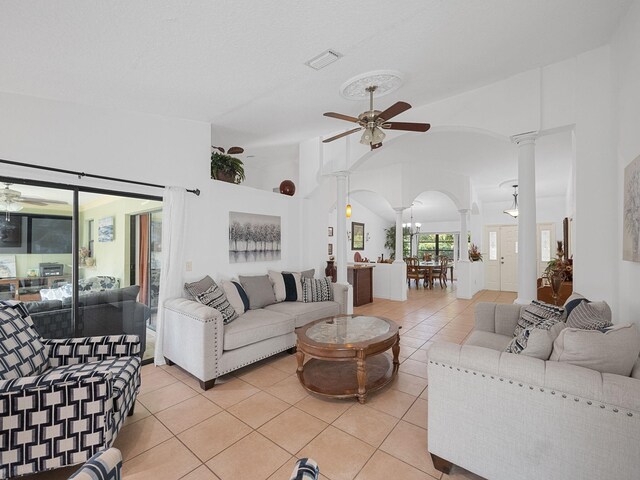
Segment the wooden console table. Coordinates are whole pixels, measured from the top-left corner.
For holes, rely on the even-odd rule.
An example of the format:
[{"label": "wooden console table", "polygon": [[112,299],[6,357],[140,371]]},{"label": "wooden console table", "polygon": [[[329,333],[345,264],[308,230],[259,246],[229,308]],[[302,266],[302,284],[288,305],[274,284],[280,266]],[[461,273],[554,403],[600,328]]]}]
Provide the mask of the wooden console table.
[{"label": "wooden console table", "polygon": [[361,265],[363,266],[349,266],[347,270],[347,282],[353,286],[353,306],[356,307],[373,302],[373,266]]}]

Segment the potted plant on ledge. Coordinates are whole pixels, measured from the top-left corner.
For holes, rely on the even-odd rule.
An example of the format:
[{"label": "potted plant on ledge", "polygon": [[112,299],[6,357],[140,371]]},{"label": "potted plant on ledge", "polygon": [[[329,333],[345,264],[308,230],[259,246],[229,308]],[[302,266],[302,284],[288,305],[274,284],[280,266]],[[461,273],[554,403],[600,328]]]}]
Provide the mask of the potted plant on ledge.
[{"label": "potted plant on ledge", "polygon": [[243,165],[243,162],[239,159],[230,155],[221,153],[219,151],[213,150],[211,156],[211,178],[222,181],[238,184],[246,179]]},{"label": "potted plant on ledge", "polygon": [[482,255],[477,245],[473,244],[471,244],[471,246],[469,250],[469,260],[473,262],[480,261],[482,261]]}]

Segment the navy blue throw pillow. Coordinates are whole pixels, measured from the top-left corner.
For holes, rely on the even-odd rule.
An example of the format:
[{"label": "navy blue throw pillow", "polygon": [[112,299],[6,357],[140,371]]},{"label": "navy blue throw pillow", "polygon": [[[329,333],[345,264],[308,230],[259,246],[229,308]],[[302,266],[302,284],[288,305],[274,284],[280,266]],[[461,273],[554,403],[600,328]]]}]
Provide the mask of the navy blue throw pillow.
[{"label": "navy blue throw pillow", "polygon": [[285,287],[286,296],[284,301],[297,301],[297,290],[296,286],[295,277],[290,273],[282,273],[283,278]]}]

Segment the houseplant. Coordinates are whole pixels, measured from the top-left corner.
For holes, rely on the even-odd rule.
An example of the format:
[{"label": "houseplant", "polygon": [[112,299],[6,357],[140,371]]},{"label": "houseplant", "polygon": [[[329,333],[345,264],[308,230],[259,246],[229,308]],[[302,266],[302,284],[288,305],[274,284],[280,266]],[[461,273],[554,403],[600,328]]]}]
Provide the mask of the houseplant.
[{"label": "houseplant", "polygon": [[213,150],[211,156],[211,178],[223,181],[230,183],[234,183],[238,184],[245,180],[245,173],[242,161],[239,159],[230,155],[221,153],[217,150]]},{"label": "houseplant", "polygon": [[470,261],[474,262],[483,260],[482,255],[479,250],[478,246],[474,244],[471,244],[469,251],[469,257]]}]

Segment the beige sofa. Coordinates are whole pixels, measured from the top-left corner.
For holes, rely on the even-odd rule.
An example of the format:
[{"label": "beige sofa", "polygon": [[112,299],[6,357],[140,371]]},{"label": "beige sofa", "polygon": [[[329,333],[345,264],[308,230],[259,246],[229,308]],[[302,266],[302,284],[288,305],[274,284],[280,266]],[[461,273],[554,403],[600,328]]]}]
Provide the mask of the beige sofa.
[{"label": "beige sofa", "polygon": [[308,303],[298,302],[283,302],[270,305],[262,309],[249,310],[229,324],[224,326],[222,316],[217,310],[192,300],[181,298],[170,299],[164,303],[164,356],[169,364],[175,363],[199,379],[201,387],[205,390],[213,386],[217,377],[278,353],[295,347],[296,343],[295,329],[312,321],[335,315],[347,313],[348,285],[333,284],[334,301]]},{"label": "beige sofa", "polygon": [[464,345],[442,343],[433,345],[429,352],[428,375],[428,449],[437,468],[445,472],[453,463],[489,479],[582,479],[640,479],[640,358],[636,363],[630,377],[608,374],[573,365],[502,352],[511,339],[520,313],[520,306],[479,303],[476,308],[476,327]]}]

